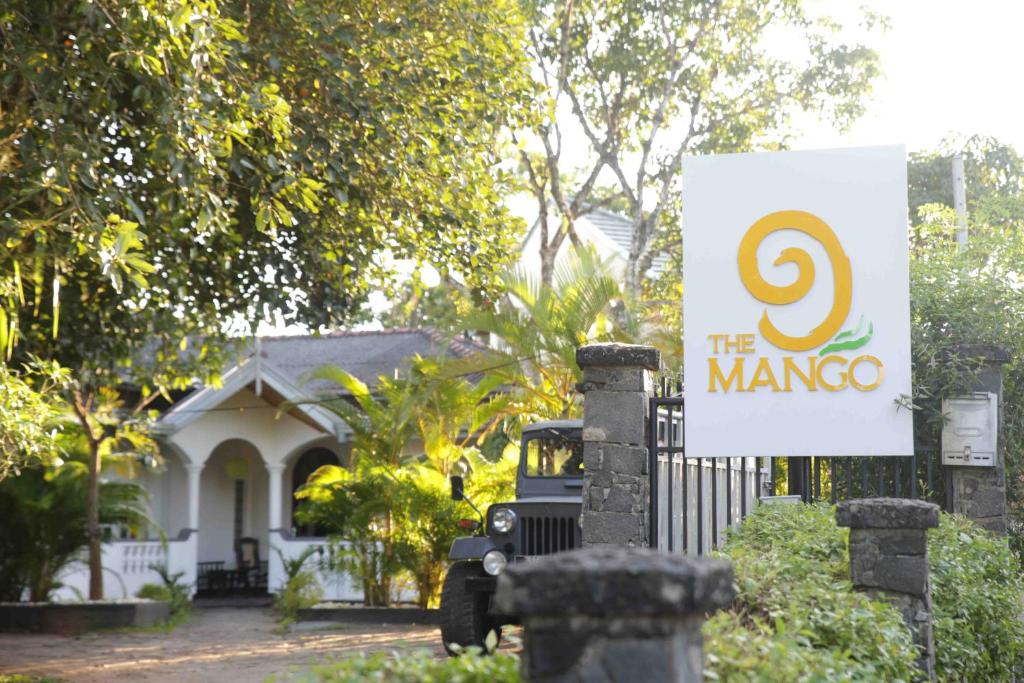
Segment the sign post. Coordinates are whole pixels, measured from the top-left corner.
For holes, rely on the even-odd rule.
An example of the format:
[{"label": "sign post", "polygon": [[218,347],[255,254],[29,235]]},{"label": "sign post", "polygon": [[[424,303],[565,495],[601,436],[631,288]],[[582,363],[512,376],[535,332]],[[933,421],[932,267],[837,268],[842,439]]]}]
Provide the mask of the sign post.
[{"label": "sign post", "polygon": [[683,195],[685,430],[687,452],[695,457],[778,456],[896,456],[913,454],[912,413],[898,402],[911,393],[906,157],[902,145],[826,151],[765,153],[694,157],[685,161]]}]

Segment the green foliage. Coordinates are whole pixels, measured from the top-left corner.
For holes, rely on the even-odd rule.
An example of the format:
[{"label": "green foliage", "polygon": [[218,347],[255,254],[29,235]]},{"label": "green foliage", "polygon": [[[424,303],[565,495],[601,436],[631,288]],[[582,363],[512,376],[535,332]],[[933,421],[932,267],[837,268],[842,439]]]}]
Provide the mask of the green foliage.
[{"label": "green foliage", "polygon": [[[734,562],[738,595],[732,610],[715,615],[704,627],[709,672],[719,680],[773,681],[778,680],[914,680],[914,653],[907,630],[897,610],[852,591],[848,576],[847,530],[835,526],[833,507],[821,505],[760,505],[729,537],[721,554]],[[942,514],[939,529],[929,531],[929,558],[938,678],[945,681],[1007,680],[1024,661],[1024,624],[1017,619],[1024,601],[1024,580],[1005,540],[985,532],[964,518]]]},{"label": "green foliage", "polygon": [[[522,144],[520,159],[528,189],[537,201],[542,262],[550,263],[567,236],[574,241],[575,220],[595,204],[619,206],[635,227],[623,287],[634,298],[655,254],[656,237],[662,230],[675,230],[681,163],[686,154],[747,151],[777,147],[788,141],[793,114],[806,111],[845,127],[863,112],[865,98],[879,72],[877,55],[869,46],[847,39],[840,23],[822,13],[817,4],[798,0],[725,0],[721,2],[673,1],[641,4],[632,0],[528,0],[524,12],[531,27],[529,48],[544,95],[532,133],[543,145],[543,154],[531,155]],[[570,124],[585,132],[588,155],[583,169],[570,168],[563,158],[563,130]],[[781,37],[802,49],[782,52],[770,47]],[[878,26],[878,17],[867,14],[860,23],[870,31]],[[596,192],[602,173],[613,178],[612,187]]]},{"label": "green foliage", "polygon": [[466,506],[451,500],[448,478],[436,470],[422,465],[406,467],[399,477],[399,503],[403,511],[397,526],[397,548],[403,569],[410,574],[416,586],[419,607],[436,607],[439,603],[441,588],[449,551],[455,538],[465,533],[456,524],[460,516],[459,509]]},{"label": "green foliage", "polygon": [[324,525],[337,535],[334,555],[336,567],[361,580],[367,605],[389,605],[394,581],[406,574],[416,585],[419,604],[424,607],[436,604],[449,548],[461,529],[455,524],[462,515],[459,509],[468,507],[450,500],[447,477],[427,466],[409,464],[398,470],[363,464],[353,470],[332,466],[320,468],[299,495],[311,502],[301,513],[303,520]]},{"label": "green foliage", "polygon": [[575,386],[583,379],[575,360],[575,351],[580,346],[592,341],[631,341],[636,331],[625,315],[616,315],[616,306],[622,306],[622,292],[609,262],[601,261],[593,249],[585,248],[576,251],[556,268],[553,283],[547,284],[520,268],[503,275],[506,297],[497,306],[470,314],[463,322],[464,329],[486,332],[500,339],[501,347],[482,352],[463,364],[464,369],[483,372],[512,393],[509,414],[521,420],[566,418],[580,415],[580,399]]},{"label": "green foliage", "polygon": [[136,592],[136,597],[149,600],[170,602],[171,598],[171,593],[169,589],[162,584],[146,583]]},{"label": "green foliage", "polygon": [[[367,604],[390,604],[394,579],[407,575],[416,584],[419,604],[425,607],[437,602],[448,549],[459,532],[456,522],[469,507],[450,500],[447,478],[457,464],[467,463],[475,471],[490,466],[469,443],[487,432],[506,406],[506,398],[492,396],[501,380],[488,376],[472,382],[441,360],[415,358],[406,378],[380,377],[373,394],[362,381],[339,368],[321,368],[315,376],[335,381],[349,393],[353,402],[336,401],[325,404],[346,420],[353,430],[352,467],[327,466],[315,472],[297,496],[309,502],[299,514],[304,521],[324,525],[344,541],[336,541],[334,557],[339,567],[362,581]],[[405,451],[414,438],[424,445],[423,455],[410,457]]]},{"label": "green foliage", "polygon": [[[32,601],[46,601],[57,586],[56,579],[61,570],[77,559],[88,541],[86,511],[88,473],[85,464],[79,461],[70,461],[52,465],[26,468],[18,475],[0,481],[0,517],[4,522],[0,527],[0,600],[19,600],[26,587]],[[145,512],[146,492],[136,484],[121,482],[103,482],[100,486],[99,516],[101,523],[138,526],[150,524]]]},{"label": "green foliage", "polygon": [[959,153],[963,159],[968,213],[976,223],[1018,228],[1024,227],[1024,159],[1014,148],[991,137],[976,135],[969,137],[952,137],[943,141],[937,150],[911,154],[908,165],[909,204],[911,221],[916,225],[927,221],[923,208],[935,203],[954,209],[951,175],[953,154]]},{"label": "green foliage", "polygon": [[273,548],[277,554],[285,571],[286,579],[289,581],[294,578],[304,569],[306,564],[311,557],[319,552],[318,546],[308,546],[295,557],[287,557],[282,550],[276,547]]},{"label": "green foliage", "polygon": [[59,390],[67,381],[67,373],[54,363],[44,363],[38,360],[31,363],[20,373],[13,372],[6,364],[0,362],[0,481],[10,474],[18,474],[19,468],[27,464],[44,462],[52,456],[57,447],[55,423],[60,413]]},{"label": "green foliage", "polygon": [[518,669],[519,658],[514,654],[499,652],[492,655],[485,655],[475,651],[466,653],[459,657],[438,659],[433,653],[425,650],[410,651],[380,652],[369,655],[361,654],[331,663],[313,667],[308,670],[276,677],[272,680],[293,682],[354,683],[371,680],[384,680],[396,683],[420,683],[426,681],[444,681],[448,683],[518,683],[520,679]]},{"label": "green foliage", "polygon": [[[154,564],[149,567],[160,576],[162,584],[157,587],[162,588],[171,604],[171,611],[170,624],[174,625],[183,620],[191,612],[190,586],[182,582],[185,572],[171,573],[167,565]],[[139,597],[147,597],[142,595],[140,590]],[[147,587],[154,584],[146,584]]]},{"label": "green foliage", "polygon": [[289,578],[285,586],[274,598],[274,608],[281,616],[282,621],[287,624],[295,620],[300,609],[311,608],[323,600],[323,591],[314,573],[307,569],[301,569]]},{"label": "green foliage", "polygon": [[397,511],[397,486],[389,468],[356,461],[350,469],[337,466],[325,466],[312,473],[308,483],[295,494],[307,502],[297,514],[301,522],[321,525],[332,532],[334,568],[361,581],[365,604],[369,606],[386,606],[390,604],[392,580],[401,570],[401,558],[395,547],[394,517]]},{"label": "green foliage", "polygon": [[[255,7],[240,0],[72,0],[11,0],[0,13],[0,235],[0,353],[4,360],[46,359],[70,370],[69,401],[89,435],[93,492],[101,465],[97,445],[105,433],[92,412],[101,391],[133,383],[135,418],[162,392],[218,381],[220,367],[236,354],[231,339],[265,317],[317,328],[347,323],[360,315],[371,287],[393,288],[396,260],[427,262],[476,289],[487,290],[511,253],[516,227],[501,204],[506,181],[496,161],[504,127],[515,124],[529,90],[519,16],[513,1],[268,0]],[[102,594],[95,510],[91,510],[91,598]]]},{"label": "green foliage", "polygon": [[[575,348],[590,339],[623,338],[622,328],[613,324],[610,313],[620,291],[608,268],[589,250],[563,264],[554,287],[545,286],[520,271],[504,277],[509,299],[493,310],[476,312],[462,322],[468,329],[488,331],[502,339],[502,350],[485,350],[465,360],[415,358],[406,378],[380,377],[373,392],[360,380],[339,368],[322,368],[314,375],[338,383],[352,399],[326,403],[353,428],[352,468],[326,467],[315,473],[298,496],[310,501],[301,514],[306,521],[325,525],[346,540],[338,545],[336,556],[345,570],[362,580],[368,604],[388,604],[393,578],[403,572],[411,576],[417,587],[420,605],[427,606],[437,601],[448,550],[459,533],[458,518],[472,515],[469,505],[450,501],[448,478],[455,470],[468,477],[467,493],[479,507],[511,496],[519,450],[510,437],[518,432],[518,420],[569,415],[578,411],[575,384],[581,379],[575,361]],[[405,451],[417,439],[423,446],[423,455],[410,457]],[[489,458],[482,456],[480,448],[489,449]]]},{"label": "green foliage", "polygon": [[848,578],[847,532],[835,526],[832,507],[824,505],[762,505],[731,533],[721,554],[734,562],[738,594],[732,610],[713,616],[704,627],[709,677],[725,681],[828,680],[846,681],[913,680],[915,653],[901,615],[893,608],[854,592]]},{"label": "green foliage", "polygon": [[1014,554],[1019,564],[1024,567],[1024,521],[1017,519],[1010,519],[1008,522],[1008,540],[1010,549]]},{"label": "green foliage", "polygon": [[[214,364],[229,321],[251,321],[277,311],[289,322],[335,325],[358,313],[371,285],[388,274],[384,256],[430,262],[483,288],[506,260],[515,231],[500,202],[505,181],[495,162],[503,127],[514,124],[529,92],[519,16],[511,0],[379,3],[360,0],[268,1],[254,11],[247,2],[231,0],[60,2],[12,1],[0,9],[0,99],[6,103],[0,115],[0,302],[7,352],[32,353],[98,374],[132,373],[157,385],[181,380],[169,365]],[[202,351],[178,355],[176,346],[189,334],[206,338]],[[139,369],[137,352],[145,346],[152,364]]]},{"label": "green foliage", "polygon": [[1021,575],[1021,564],[1008,548],[1006,540],[989,534],[962,517],[943,515],[938,529],[929,532],[929,559],[938,677],[945,681],[1009,681],[1024,671],[1024,623],[1019,619],[1024,603],[1024,580]]},{"label": "green foliage", "polygon": [[1004,366],[1001,424],[1006,450],[1008,501],[1016,516],[1024,515],[1024,361],[1024,233],[1016,229],[973,223],[968,248],[959,251],[953,239],[956,222],[951,210],[931,207],[924,222],[914,228],[915,244],[910,272],[912,350],[916,443],[938,445],[944,418],[941,411],[941,398],[971,390],[979,366],[975,360],[956,354],[958,345],[985,343],[1004,345],[1010,351],[1011,362]]}]

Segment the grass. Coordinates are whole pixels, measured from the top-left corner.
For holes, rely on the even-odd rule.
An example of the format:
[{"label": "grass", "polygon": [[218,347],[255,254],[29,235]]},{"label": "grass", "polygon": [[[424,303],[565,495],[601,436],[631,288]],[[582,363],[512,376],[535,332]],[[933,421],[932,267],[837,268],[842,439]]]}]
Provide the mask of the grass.
[{"label": "grass", "polygon": [[0,673],[0,683],[63,683],[62,679],[47,677],[39,677],[16,674],[4,674]]}]

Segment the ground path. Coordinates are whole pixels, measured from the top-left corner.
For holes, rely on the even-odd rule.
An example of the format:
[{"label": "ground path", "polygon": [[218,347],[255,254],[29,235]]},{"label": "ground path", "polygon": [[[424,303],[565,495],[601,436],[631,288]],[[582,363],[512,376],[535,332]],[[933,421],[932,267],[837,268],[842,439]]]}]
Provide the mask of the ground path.
[{"label": "ground path", "polygon": [[197,608],[188,621],[170,633],[154,632],[101,632],[72,637],[20,634],[0,634],[0,672],[57,677],[69,683],[185,682],[238,683],[263,680],[270,675],[340,656],[383,649],[428,648],[440,654],[438,627],[426,626],[308,623],[299,624],[286,634],[275,632],[277,624],[269,608]]}]

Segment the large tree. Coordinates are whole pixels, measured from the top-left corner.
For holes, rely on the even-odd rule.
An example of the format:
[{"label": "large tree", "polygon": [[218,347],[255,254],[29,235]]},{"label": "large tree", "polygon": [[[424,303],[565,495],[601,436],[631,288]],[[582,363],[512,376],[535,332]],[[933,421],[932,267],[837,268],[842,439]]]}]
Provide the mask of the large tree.
[{"label": "large tree", "polygon": [[[530,53],[547,96],[533,138],[523,138],[521,164],[538,208],[542,278],[550,284],[556,255],[566,239],[576,243],[575,223],[579,216],[605,203],[618,203],[634,226],[625,279],[626,294],[635,296],[654,256],[658,233],[678,199],[680,169],[684,155],[778,147],[786,141],[792,115],[809,111],[843,126],[857,117],[878,70],[876,52],[858,41],[848,41],[836,21],[814,15],[803,0],[672,0],[655,2],[631,0],[525,0]],[[572,161],[581,159],[579,137],[587,151],[582,169],[571,168]],[[870,30],[877,18],[865,15],[865,25]],[[601,192],[604,177],[611,180]]]},{"label": "large tree", "polygon": [[403,0],[385,4],[363,0],[11,0],[0,11],[0,342],[13,364],[35,355],[71,369],[67,395],[90,443],[90,595],[102,595],[97,492],[105,416],[114,414],[109,388],[126,382],[139,388],[129,409],[139,412],[161,391],[216,374],[230,333],[250,330],[257,320],[274,316],[315,327],[346,322],[359,313],[369,290],[387,278],[387,264],[397,257],[428,261],[478,287],[486,287],[503,263],[509,224],[499,202],[503,179],[495,167],[497,142],[527,90],[516,10],[508,2]]},{"label": "large tree", "polygon": [[951,136],[944,140],[933,150],[911,154],[908,163],[910,219],[913,225],[919,226],[927,222],[920,209],[930,204],[939,204],[953,208],[952,158],[957,153],[963,158],[967,208],[975,227],[988,224],[1019,229],[1024,227],[1024,157],[1010,145],[988,136],[975,135],[971,136]]}]

